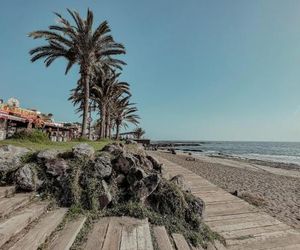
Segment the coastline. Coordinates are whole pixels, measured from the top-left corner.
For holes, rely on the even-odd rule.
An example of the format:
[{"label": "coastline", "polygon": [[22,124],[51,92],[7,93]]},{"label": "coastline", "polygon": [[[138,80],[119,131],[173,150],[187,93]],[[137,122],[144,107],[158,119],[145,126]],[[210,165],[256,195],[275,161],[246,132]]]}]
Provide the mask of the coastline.
[{"label": "coastline", "polygon": [[239,197],[243,198],[249,202],[256,203],[264,211],[293,227],[300,229],[300,196],[299,183],[300,171],[289,170],[247,163],[236,160],[201,156],[195,154],[191,155],[197,160],[193,161],[186,161],[188,154],[180,153],[175,155],[162,151],[156,151],[157,154],[184,167],[205,178],[216,185],[230,192],[237,192]]}]

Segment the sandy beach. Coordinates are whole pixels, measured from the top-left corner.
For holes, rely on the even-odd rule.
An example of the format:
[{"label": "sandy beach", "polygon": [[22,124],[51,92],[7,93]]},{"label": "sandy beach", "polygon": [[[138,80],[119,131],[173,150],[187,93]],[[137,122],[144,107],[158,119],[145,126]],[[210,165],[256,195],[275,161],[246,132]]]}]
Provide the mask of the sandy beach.
[{"label": "sandy beach", "polygon": [[199,175],[203,177],[222,188],[230,192],[238,191],[238,195],[242,197],[245,196],[248,201],[254,200],[258,202],[260,208],[276,218],[296,228],[300,229],[300,171],[292,169],[291,170],[267,166],[252,164],[237,160],[198,156],[195,161],[187,161],[188,154],[179,154],[175,155],[164,152],[157,152],[157,154],[169,160],[181,165]]}]

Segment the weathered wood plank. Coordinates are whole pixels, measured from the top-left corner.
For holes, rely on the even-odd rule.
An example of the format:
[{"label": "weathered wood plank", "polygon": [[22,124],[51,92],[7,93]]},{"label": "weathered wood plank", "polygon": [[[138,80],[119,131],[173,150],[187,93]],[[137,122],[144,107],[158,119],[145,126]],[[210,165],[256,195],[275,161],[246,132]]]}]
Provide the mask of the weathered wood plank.
[{"label": "weathered wood plank", "polygon": [[132,227],[130,228],[123,226],[122,231],[122,235],[121,239],[120,250],[138,250],[137,237],[137,231],[136,227]]},{"label": "weathered wood plank", "polygon": [[176,247],[177,250],[185,250],[190,249],[190,248],[184,237],[180,234],[174,234],[176,233],[172,234],[172,236],[174,240]]},{"label": "weathered wood plank", "polygon": [[19,233],[24,229],[32,222],[41,216],[41,214],[45,212],[49,203],[47,202],[39,202],[41,203],[36,203],[29,206],[16,214],[12,217],[0,223],[0,248],[13,237]]},{"label": "weathered wood plank", "polygon": [[87,218],[83,216],[68,222],[67,223],[63,229],[56,235],[55,239],[52,240],[48,247],[48,249],[55,250],[69,250],[74,242],[76,238],[76,237],[82,228]]},{"label": "weathered wood plank", "polygon": [[122,230],[122,226],[119,222],[119,219],[115,217],[111,217],[109,223],[106,235],[102,249],[103,250],[119,250],[120,246],[121,236]]},{"label": "weathered wood plank", "polygon": [[53,211],[47,212],[49,213],[39,221],[33,228],[29,230],[27,234],[13,245],[10,249],[10,250],[14,250],[33,249],[31,250],[37,249],[41,244],[45,242],[46,238],[52,233],[62,220],[67,210],[63,208],[61,208]]},{"label": "weathered wood plank", "polygon": [[153,228],[154,235],[157,243],[158,245],[159,250],[173,250],[172,245],[169,238],[168,234],[164,226],[157,226]]},{"label": "weathered wood plank", "polygon": [[15,193],[15,187],[13,186],[3,186],[5,187],[0,187],[0,198],[3,198],[8,197]]},{"label": "weathered wood plank", "polygon": [[102,218],[96,223],[95,223],[92,229],[88,235],[86,245],[85,243],[84,249],[88,250],[101,249],[103,249],[102,248],[106,235],[109,224],[110,218]]},{"label": "weathered wood plank", "polygon": [[145,220],[143,224],[138,226],[137,229],[137,240],[138,250],[153,250],[153,247],[151,235],[149,225],[147,220]]},{"label": "weathered wood plank", "polygon": [[11,213],[15,210],[20,208],[28,204],[33,194],[31,193],[19,193],[12,197],[8,198],[2,198],[0,201],[0,218],[1,218],[5,217]]}]

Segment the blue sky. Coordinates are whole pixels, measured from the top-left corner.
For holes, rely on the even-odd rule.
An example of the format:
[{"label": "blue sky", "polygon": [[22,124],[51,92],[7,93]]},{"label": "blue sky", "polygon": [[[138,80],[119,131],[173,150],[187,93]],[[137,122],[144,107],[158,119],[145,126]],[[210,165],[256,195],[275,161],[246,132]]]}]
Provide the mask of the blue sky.
[{"label": "blue sky", "polygon": [[96,24],[106,19],[110,23],[115,39],[126,46],[128,54],[122,58],[129,64],[124,69],[122,80],[128,81],[131,85],[134,102],[138,103],[142,124],[151,139],[218,140],[251,140],[300,141],[300,1],[296,0],[217,0],[191,0],[187,1],[173,0],[139,0],[75,1],[53,0],[49,1],[17,0],[2,0],[0,11],[0,67],[1,71],[0,86],[0,96],[6,100],[11,96],[18,97],[23,107],[33,107],[45,112],[53,112],[57,121],[77,121],[78,117],[72,105],[67,99],[78,78],[78,69],[74,68],[67,76],[64,75],[65,63],[62,59],[46,69],[41,62],[33,64],[29,61],[28,50],[41,43],[27,37],[27,33],[34,30],[46,28],[55,22],[53,11],[59,12],[67,17],[66,8],[76,9],[84,16],[89,6],[94,12]]}]

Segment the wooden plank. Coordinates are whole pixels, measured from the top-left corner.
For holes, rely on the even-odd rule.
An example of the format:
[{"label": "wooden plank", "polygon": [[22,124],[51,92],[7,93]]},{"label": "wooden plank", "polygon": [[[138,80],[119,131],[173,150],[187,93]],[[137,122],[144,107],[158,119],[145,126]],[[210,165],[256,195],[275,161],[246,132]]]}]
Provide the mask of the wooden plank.
[{"label": "wooden plank", "polygon": [[138,226],[137,229],[137,240],[138,250],[153,250],[153,247],[151,235],[149,225],[147,219],[146,221],[145,219],[143,224]]},{"label": "wooden plank", "polygon": [[238,230],[226,231],[220,232],[225,239],[231,239],[248,238],[246,237],[252,238],[259,234],[260,235],[264,233],[274,232],[281,231],[279,232],[285,231],[290,229],[291,228],[287,225],[282,223],[277,225],[263,226],[249,228],[245,228]]},{"label": "wooden plank", "polygon": [[[261,221],[266,219],[275,221],[279,223],[277,220],[269,216],[265,215],[261,215],[259,216],[255,213],[251,214],[251,213],[247,215],[249,216],[243,216],[239,217],[235,215],[230,215],[226,218],[227,217],[219,219],[217,217],[216,220],[208,221],[206,221],[206,224],[210,227],[212,228],[215,227],[227,225],[233,225],[248,222],[252,222]],[[232,218],[227,218],[230,216]],[[244,215],[246,214],[242,214],[240,215]]]},{"label": "wooden plank", "polygon": [[226,224],[215,226],[211,226],[211,228],[213,231],[224,232],[233,231],[237,230],[253,228],[271,226],[280,226],[287,225],[271,218],[267,218],[263,219],[255,221],[249,221],[231,224]]},{"label": "wooden plank", "polygon": [[252,212],[248,213],[232,214],[226,215],[222,215],[216,216],[205,218],[205,222],[210,223],[208,222],[221,221],[224,223],[226,223],[227,220],[237,219],[246,218],[251,218],[252,216],[258,218],[261,216],[266,215],[265,213],[261,212]]},{"label": "wooden plank", "polygon": [[24,229],[32,222],[41,216],[41,214],[45,212],[49,204],[48,202],[39,202],[41,203],[36,203],[32,204],[28,207],[19,212],[12,217],[0,223],[0,248],[13,237],[19,233]]},{"label": "wooden plank", "polygon": [[94,224],[93,228],[89,234],[88,233],[87,241],[85,245],[84,249],[88,250],[101,249],[103,249],[102,248],[106,235],[109,224],[110,218],[101,218],[98,222]]},{"label": "wooden plank", "polygon": [[32,193],[19,193],[12,197],[8,198],[2,198],[0,201],[0,218],[6,217],[7,216],[15,210],[16,210],[28,204],[31,199],[33,195]]},{"label": "wooden plank", "polygon": [[135,227],[128,228],[128,227],[123,226],[122,230],[122,234],[121,241],[120,250],[138,250],[137,233],[137,228]]},{"label": "wooden plank", "polygon": [[27,234],[13,245],[10,249],[11,250],[35,249],[39,249],[38,248],[41,244],[45,242],[46,238],[50,236],[51,232],[52,233],[62,220],[67,210],[65,208],[61,208],[53,211],[47,212],[49,213],[39,221],[33,228],[29,230]]},{"label": "wooden plank", "polygon": [[157,226],[153,228],[154,235],[157,243],[158,245],[159,250],[173,250],[172,245],[169,238],[168,234],[164,226]]},{"label": "wooden plank", "polygon": [[118,218],[114,217],[111,217],[109,223],[106,235],[102,249],[103,250],[119,250],[120,246],[121,236],[122,230],[122,226],[119,222]]},{"label": "wooden plank", "polygon": [[190,249],[190,248],[184,237],[180,234],[174,234],[176,233],[172,234],[173,240],[174,238],[175,245],[177,250],[185,250]]},{"label": "wooden plank", "polygon": [[252,239],[251,238],[244,241],[243,244],[230,246],[230,249],[243,249],[247,250],[254,249],[258,250],[263,249],[272,249],[276,248],[283,249],[287,249],[290,245],[292,249],[295,246],[300,245],[300,233],[294,230],[288,230],[290,231],[283,232],[280,234],[274,235],[276,234],[270,235],[271,236],[266,238],[266,235],[262,235],[261,239],[256,237]]},{"label": "wooden plank", "polygon": [[5,187],[0,187],[0,198],[2,198],[9,197],[15,193],[15,186],[3,186]]},{"label": "wooden plank", "polygon": [[64,228],[56,235],[55,239],[53,239],[49,245],[48,249],[55,250],[69,250],[74,242],[76,238],[76,237],[82,228],[87,218],[83,216],[78,218],[71,221],[68,221]]}]

